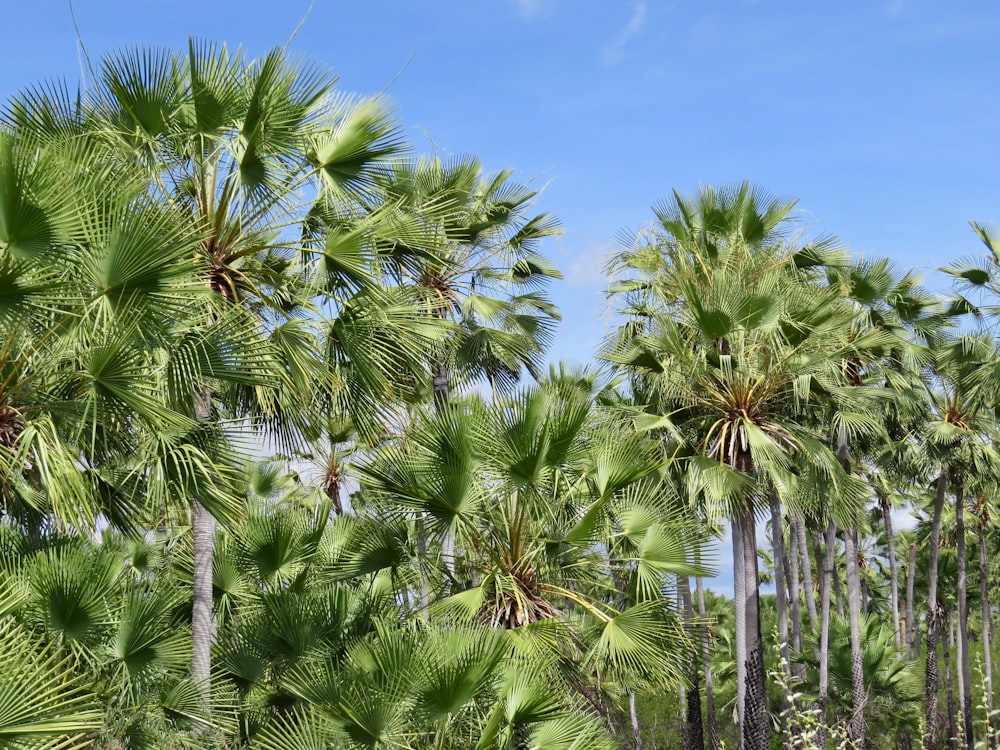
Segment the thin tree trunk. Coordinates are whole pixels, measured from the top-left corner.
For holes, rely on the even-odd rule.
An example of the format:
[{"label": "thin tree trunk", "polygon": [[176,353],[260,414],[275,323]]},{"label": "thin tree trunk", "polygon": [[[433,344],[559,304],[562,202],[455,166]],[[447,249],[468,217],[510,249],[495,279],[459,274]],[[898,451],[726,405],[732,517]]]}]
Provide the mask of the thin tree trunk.
[{"label": "thin tree trunk", "polygon": [[948,743],[951,748],[958,749],[958,728],[956,720],[957,707],[955,701],[951,663],[951,646],[954,642],[953,621],[949,610],[944,616],[947,635],[942,641],[942,648],[945,673],[945,683],[947,699],[948,729]]},{"label": "thin tree trunk", "polygon": [[784,536],[780,500],[776,492],[771,491],[769,500],[771,516],[771,534],[774,559],[776,602],[780,643],[780,652],[782,661],[781,668],[785,673],[789,674],[790,661],[789,654],[789,626],[786,605],[785,569],[787,562],[784,544]]},{"label": "thin tree trunk", "polygon": [[856,526],[846,532],[845,537],[847,564],[847,578],[852,674],[852,716],[850,724],[850,736],[856,748],[863,750],[867,747],[865,712],[867,700],[867,693],[864,682],[863,650],[860,631],[860,604],[859,566],[857,556],[857,530]]},{"label": "thin tree trunk", "polygon": [[959,692],[966,748],[973,748],[973,732],[971,662],[969,650],[966,554],[964,485],[959,478],[954,484],[956,521],[957,589],[958,608],[957,636],[957,652]]},{"label": "thin tree trunk", "polygon": [[[863,653],[860,634],[861,596],[860,576],[857,545],[858,541],[857,522],[854,518],[845,535],[846,572],[848,593],[848,614],[851,646],[852,684],[852,713],[849,732],[852,742],[858,750],[866,750],[866,739],[865,709],[867,701],[867,694],[864,683]],[[837,433],[837,454],[845,473],[852,474],[847,431],[842,424]]]},{"label": "thin tree trunk", "polygon": [[[448,406],[450,398],[450,372],[444,356],[440,356],[434,360],[433,369],[433,396],[435,409],[439,413],[443,412]],[[441,540],[441,560],[450,578],[455,579],[455,539],[451,529],[446,529]],[[446,316],[442,313],[438,316],[442,319]]]},{"label": "thin tree trunk", "polygon": [[210,709],[211,703],[211,647],[215,637],[213,577],[214,541],[217,521],[198,500],[193,500],[192,524],[194,547],[192,626],[192,678],[196,685],[205,710]]},{"label": "thin tree trunk", "polygon": [[980,592],[982,617],[982,640],[984,656],[984,686],[986,694],[987,722],[987,747],[991,750],[995,745],[993,736],[996,724],[993,714],[994,707],[993,690],[991,641],[992,616],[989,599],[988,561],[985,522],[981,522],[978,535]]},{"label": "thin tree trunk", "polygon": [[771,726],[767,710],[766,686],[759,602],[759,578],[756,543],[756,521],[753,507],[749,505],[742,510],[741,527],[743,547],[746,605],[746,676],[747,682],[745,698],[743,737],[744,750],[769,750],[770,744]]},{"label": "thin tree trunk", "polygon": [[641,750],[642,746],[641,739],[640,726],[637,711],[635,694],[631,689],[627,689],[632,737],[633,746],[635,750]]},{"label": "thin tree trunk", "polygon": [[[192,678],[196,685],[206,716],[211,713],[211,648],[215,638],[214,601],[214,583],[213,568],[216,519],[196,497],[192,503],[192,528],[194,549],[192,615],[192,657],[191,668]],[[212,417],[212,394],[208,388],[202,387],[197,389],[194,400],[194,415],[196,420],[203,422]]]},{"label": "thin tree trunk", "polygon": [[818,618],[815,600],[814,580],[812,574],[810,551],[804,518],[793,518],[792,522],[794,526],[801,558],[802,568],[802,582],[807,611],[811,630],[815,632],[818,625]]},{"label": "thin tree trunk", "polygon": [[891,505],[888,498],[879,496],[879,501],[882,509],[883,519],[887,540],[888,553],[890,570],[890,584],[891,602],[894,626],[895,640],[897,647],[903,643],[903,634],[900,621],[900,608],[898,584],[898,571],[897,556],[891,514]]},{"label": "thin tree trunk", "polygon": [[845,617],[844,598],[839,572],[839,568],[835,564],[832,570],[832,578],[835,595],[837,610],[838,615],[842,618]]},{"label": "thin tree trunk", "polygon": [[733,546],[734,574],[734,593],[736,668],[737,676],[736,722],[739,729],[742,745],[742,735],[744,724],[744,714],[746,679],[746,603],[743,544],[743,536],[741,528],[741,520],[738,513],[732,519],[731,529]]},{"label": "thin tree trunk", "polygon": [[[789,563],[790,571],[789,579],[790,585],[789,590],[791,605],[792,646],[797,653],[801,653],[803,648],[803,639],[801,618],[798,538],[794,524],[794,518],[790,524],[789,542],[790,546],[789,554],[786,556]],[[794,676],[801,678],[804,674],[804,665],[798,659],[792,666]]]},{"label": "thin tree trunk", "polygon": [[830,622],[832,570],[835,563],[835,551],[836,525],[830,520],[825,535],[825,550],[822,573],[820,581],[821,614],[820,633],[819,676],[818,694],[819,728],[818,747],[826,748],[827,707],[829,694],[829,630]]},{"label": "thin tree trunk", "polygon": [[907,576],[907,584],[906,617],[908,625],[908,645],[911,659],[919,658],[919,647],[918,643],[919,627],[916,620],[914,599],[915,595],[915,576],[917,549],[916,543],[911,543],[909,550]]},{"label": "thin tree trunk", "polygon": [[438,410],[442,409],[448,404],[450,396],[450,373],[444,357],[440,357],[435,360],[433,367],[433,391],[434,403]]},{"label": "thin tree trunk", "polygon": [[[905,619],[906,625],[905,642],[911,660],[919,659],[919,628],[915,616],[914,598],[915,594],[915,575],[917,548],[915,543],[911,543],[908,556],[906,608]],[[898,743],[899,750],[912,750],[912,736],[908,730],[904,730],[899,734]]]},{"label": "thin tree trunk", "polygon": [[[692,651],[687,657],[688,687],[686,705],[686,730],[685,737],[687,750],[704,750],[704,730],[702,720],[700,680],[700,667],[696,652]],[[693,606],[689,579],[682,575],[677,583],[683,609],[683,616],[686,623],[686,628],[693,644],[696,640]]]},{"label": "thin tree trunk", "polygon": [[937,588],[941,519],[947,486],[948,474],[945,467],[938,478],[930,540],[928,575],[926,659],[925,664],[925,719],[924,750],[935,750],[938,725],[938,682],[937,643],[939,631],[939,610],[937,598]]},{"label": "thin tree trunk", "polygon": [[706,718],[708,729],[709,750],[719,750],[720,745],[715,704],[714,683],[711,662],[711,646],[705,601],[703,580],[699,575],[696,579],[696,593],[698,604],[699,619],[701,620],[701,652],[704,671],[706,702]]}]

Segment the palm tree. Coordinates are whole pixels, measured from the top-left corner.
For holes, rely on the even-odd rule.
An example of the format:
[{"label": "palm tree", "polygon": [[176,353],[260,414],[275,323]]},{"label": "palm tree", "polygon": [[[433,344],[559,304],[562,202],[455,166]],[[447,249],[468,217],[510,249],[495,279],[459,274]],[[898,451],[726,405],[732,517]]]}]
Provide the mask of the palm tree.
[{"label": "palm tree", "polygon": [[819,433],[793,414],[815,408],[814,395],[839,383],[839,358],[844,352],[850,312],[833,290],[813,284],[800,268],[821,262],[829,242],[798,247],[787,241],[788,217],[795,202],[775,200],[746,184],[721,190],[706,188],[693,200],[677,195],[656,209],[659,226],[611,262],[631,320],[621,328],[602,356],[618,366],[652,372],[663,393],[660,403],[673,405],[664,415],[700,452],[691,463],[691,476],[727,507],[733,527],[734,557],[737,563],[737,663],[746,692],[741,702],[744,747],[767,747],[769,734],[759,614],[755,515],[762,498],[772,490],[784,494],[797,483],[792,471],[793,456],[801,455],[839,486],[843,473]]},{"label": "palm tree", "polygon": [[[562,275],[539,253],[538,240],[561,232],[558,221],[549,214],[532,214],[536,192],[512,181],[510,169],[492,175],[484,174],[479,159],[465,157],[444,161],[438,158],[394,162],[392,169],[378,178],[379,200],[398,209],[423,227],[431,245],[399,265],[400,282],[414,285],[426,301],[428,315],[452,322],[447,338],[429,353],[428,370],[432,380],[435,403],[442,407],[448,400],[456,372],[466,378],[485,377],[495,391],[512,387],[523,367],[536,378],[540,375],[541,358],[550,340],[559,314],[543,293],[547,284]],[[404,253],[412,248],[397,248]]]},{"label": "palm tree", "polygon": [[[878,260],[827,266],[827,277],[853,305],[858,313],[853,322],[850,338],[855,343],[852,355],[844,363],[847,382],[854,387],[867,385],[872,399],[866,413],[837,414],[836,438],[838,454],[847,472],[853,471],[847,424],[851,424],[854,434],[873,436],[877,439],[854,453],[870,453],[884,444],[887,434],[882,425],[885,421],[899,423],[899,418],[888,420],[876,419],[886,411],[875,401],[887,385],[898,392],[919,378],[919,369],[924,358],[921,344],[925,341],[938,341],[941,323],[935,300],[919,287],[917,279],[911,274],[899,275],[887,259]],[[853,659],[854,709],[850,735],[857,745],[865,743],[864,708],[868,693],[865,687],[860,626],[861,606],[861,580],[858,559],[858,518],[855,513],[845,533],[846,561],[849,618]],[[893,607],[896,612],[898,597],[895,581],[895,557],[890,536],[890,565],[893,571]],[[861,400],[854,399],[856,409]],[[883,516],[889,524],[887,511]]]},{"label": "palm tree", "polygon": [[431,540],[452,532],[466,554],[455,574],[429,577],[444,582],[431,604],[431,612],[508,631],[522,647],[554,661],[583,700],[614,724],[616,694],[647,684],[677,683],[687,639],[671,605],[663,597],[667,575],[687,575],[700,570],[693,562],[697,536],[683,517],[666,505],[669,496],[656,471],[663,459],[656,441],[637,433],[629,422],[594,407],[594,377],[560,371],[531,390],[488,404],[476,399],[451,402],[446,409],[423,415],[401,439],[376,450],[362,468],[363,491],[379,501],[383,513],[423,516]]},{"label": "palm tree", "polygon": [[[24,94],[11,106],[11,118],[20,128],[54,141],[69,131],[81,131],[108,154],[140,168],[147,198],[184,222],[198,242],[188,256],[189,278],[200,284],[204,292],[183,302],[161,345],[168,353],[167,394],[172,406],[206,430],[214,431],[223,419],[238,419],[269,428],[293,426],[291,405],[302,402],[303,373],[296,369],[309,362],[309,328],[289,317],[309,290],[293,262],[303,248],[295,229],[312,203],[302,196],[313,194],[319,202],[341,201],[372,187],[372,173],[383,158],[395,154],[400,144],[393,123],[375,103],[342,99],[332,95],[333,76],[320,68],[290,63],[280,48],[255,61],[225,47],[191,41],[186,55],[155,49],[132,49],[113,54],[101,62],[96,86],[74,107],[37,91]],[[217,506],[204,496],[191,497],[195,549],[192,671],[208,697],[210,672],[209,651],[213,636],[211,564]],[[243,362],[225,361],[225,355],[240,350]],[[68,114],[62,121],[43,115],[52,111]]]},{"label": "palm tree", "polygon": [[937,575],[936,570],[942,508],[949,484],[955,496],[955,524],[958,568],[956,597],[958,626],[959,691],[965,740],[969,746],[973,742],[971,666],[969,650],[965,541],[965,491],[966,475],[989,474],[998,457],[989,440],[991,433],[990,393],[981,387],[983,374],[996,364],[997,354],[993,341],[981,336],[966,335],[954,339],[936,352],[930,394],[934,410],[928,429],[929,444],[934,448],[942,467],[938,483],[931,534],[928,605],[928,647],[927,686],[928,738],[925,743],[931,742],[931,709],[936,710],[937,675],[934,651],[938,634],[938,625],[936,621]]}]

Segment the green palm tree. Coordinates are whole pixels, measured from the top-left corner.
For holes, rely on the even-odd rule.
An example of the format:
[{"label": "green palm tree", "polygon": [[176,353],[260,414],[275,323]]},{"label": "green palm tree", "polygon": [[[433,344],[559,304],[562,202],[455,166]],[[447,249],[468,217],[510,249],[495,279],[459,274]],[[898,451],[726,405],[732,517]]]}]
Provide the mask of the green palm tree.
[{"label": "green palm tree", "polygon": [[688,475],[726,508],[733,526],[736,585],[738,666],[745,692],[741,697],[744,744],[747,748],[767,747],[769,733],[759,615],[755,510],[771,490],[787,495],[797,481],[792,469],[795,456],[801,456],[836,486],[847,483],[821,433],[802,418],[811,409],[816,410],[820,393],[841,393],[841,361],[847,351],[850,310],[832,288],[815,284],[802,269],[823,262],[830,243],[794,246],[787,239],[792,202],[773,199],[745,184],[720,190],[705,188],[694,200],[675,196],[657,208],[657,226],[611,262],[618,290],[631,321],[623,325],[602,356],[618,366],[649,371],[662,391],[663,419],[699,449]]},{"label": "green palm tree", "polygon": [[594,379],[564,372],[554,374],[534,389],[488,404],[473,398],[424,417],[401,439],[377,450],[362,468],[363,492],[376,499],[384,514],[424,517],[431,540],[452,533],[464,552],[451,579],[445,572],[429,580],[446,580],[431,605],[432,615],[508,630],[521,647],[555,661],[577,691],[601,714],[613,716],[603,692],[646,682],[678,679],[685,635],[663,595],[666,575],[694,572],[691,527],[665,504],[670,492],[656,474],[662,459],[657,442],[636,433],[629,423],[593,408]]},{"label": "green palm tree", "polygon": [[[537,378],[541,371],[541,358],[550,341],[559,313],[544,294],[546,285],[562,276],[539,251],[539,240],[561,233],[559,222],[550,214],[532,214],[537,192],[512,181],[511,170],[486,175],[478,158],[465,157],[444,161],[438,158],[400,161],[378,179],[380,201],[397,208],[422,226],[430,243],[426,250],[402,259],[399,268],[400,282],[414,285],[422,293],[428,314],[452,323],[447,337],[430,352],[427,368],[431,376],[435,403],[447,404],[455,373],[466,379],[486,378],[495,390],[512,388],[523,368]],[[402,255],[410,248],[396,247]]]},{"label": "green palm tree", "polygon": [[928,724],[926,746],[933,742],[931,712],[936,713],[937,676],[936,651],[939,624],[936,620],[937,576],[937,547],[941,532],[941,515],[946,493],[950,487],[955,497],[955,522],[957,571],[956,594],[958,630],[959,693],[961,697],[964,735],[967,745],[973,742],[971,664],[969,651],[965,535],[965,487],[968,476],[994,473],[998,457],[991,441],[993,422],[991,389],[983,387],[984,375],[994,368],[998,358],[995,342],[985,336],[965,335],[954,339],[936,351],[929,391],[933,409],[932,418],[927,427],[929,446],[942,467],[938,483],[931,533],[927,624],[928,634],[928,653],[926,687]]},{"label": "green palm tree", "polygon": [[[328,295],[336,286],[328,263],[319,269],[305,268],[300,259],[323,266],[327,253],[315,251],[299,227],[313,205],[349,202],[374,187],[373,174],[401,145],[392,121],[377,104],[334,96],[332,75],[316,66],[291,63],[280,48],[255,61],[225,47],[192,41],[185,55],[157,49],[131,49],[110,55],[100,63],[96,85],[74,106],[37,91],[22,94],[9,109],[16,127],[55,141],[69,132],[80,132],[105,153],[141,169],[148,200],[179,220],[197,241],[187,251],[189,298],[175,300],[173,324],[164,328],[161,346],[168,358],[165,393],[169,404],[205,431],[217,433],[224,419],[294,435],[300,429],[311,365],[323,336],[311,322],[291,317],[313,296],[321,297],[322,309],[351,314],[335,320],[329,328],[343,351],[360,329],[369,335],[377,315],[355,311],[360,302]],[[210,575],[217,504],[199,494],[191,494],[195,550],[192,672],[208,696],[213,623]],[[373,382],[392,368],[379,359],[386,347],[353,347],[354,364]],[[200,438],[191,432],[169,451],[176,458]],[[144,274],[140,256],[129,267]],[[189,295],[195,284],[202,293]]]}]

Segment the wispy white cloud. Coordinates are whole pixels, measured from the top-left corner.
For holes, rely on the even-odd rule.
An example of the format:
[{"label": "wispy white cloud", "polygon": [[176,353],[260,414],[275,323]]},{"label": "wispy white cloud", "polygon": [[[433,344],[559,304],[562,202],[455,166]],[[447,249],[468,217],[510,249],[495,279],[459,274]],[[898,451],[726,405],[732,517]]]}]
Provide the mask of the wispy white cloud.
[{"label": "wispy white cloud", "polygon": [[610,65],[618,61],[622,56],[628,43],[641,32],[646,18],[647,6],[645,0],[638,0],[631,16],[625,26],[603,50],[601,58],[604,63]]},{"label": "wispy white cloud", "polygon": [[888,11],[890,15],[897,15],[901,13],[904,8],[905,0],[891,0],[888,4]]}]

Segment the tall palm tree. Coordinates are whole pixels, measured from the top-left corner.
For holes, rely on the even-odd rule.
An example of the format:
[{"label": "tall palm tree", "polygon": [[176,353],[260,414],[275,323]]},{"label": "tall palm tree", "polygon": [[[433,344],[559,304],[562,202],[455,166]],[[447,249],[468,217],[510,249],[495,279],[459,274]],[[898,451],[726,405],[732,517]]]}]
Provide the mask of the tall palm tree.
[{"label": "tall palm tree", "polygon": [[[326,261],[328,253],[314,253],[299,226],[313,204],[348,202],[373,187],[373,172],[401,146],[393,122],[377,104],[335,96],[332,75],[316,66],[291,63],[281,48],[254,61],[227,47],[192,41],[184,54],[149,48],[125,50],[108,56],[100,64],[95,86],[76,103],[59,100],[60,91],[33,90],[21,95],[10,108],[9,119],[19,127],[51,142],[77,131],[107,155],[139,169],[147,199],[181,221],[198,241],[187,252],[188,277],[203,290],[178,303],[172,325],[164,329],[161,345],[168,357],[166,394],[172,407],[205,430],[214,431],[226,420],[236,419],[259,428],[295,430],[296,403],[301,414],[307,366],[320,346],[308,323],[290,317],[310,295],[324,295],[335,287],[329,262],[321,270],[323,286],[315,286],[297,265],[299,259]],[[209,652],[213,636],[211,565],[217,504],[196,494],[191,502],[195,551],[192,671],[208,696],[210,672]],[[367,355],[370,381],[392,369],[378,359],[387,349],[355,347],[353,354]],[[355,315],[335,328],[339,344],[360,328],[371,329],[372,315]],[[340,267],[339,277],[348,291],[354,276]],[[128,266],[143,279],[142,265]],[[336,302],[320,308],[341,312]]]},{"label": "tall palm tree", "polygon": [[839,367],[851,315],[834,290],[814,284],[801,269],[821,262],[829,243],[795,246],[787,238],[794,201],[780,201],[745,184],[720,190],[706,188],[693,200],[676,195],[656,209],[658,226],[611,262],[617,289],[625,298],[624,311],[630,316],[602,355],[618,366],[652,372],[663,393],[660,403],[673,405],[663,417],[697,447],[700,454],[692,460],[690,477],[725,504],[732,522],[737,574],[737,660],[744,688],[742,726],[745,748],[767,747],[770,727],[766,711],[765,680],[758,599],[759,581],[756,550],[756,510],[771,490],[786,494],[797,482],[791,464],[799,454],[837,486],[845,484],[842,470],[820,434],[795,414],[815,408],[815,395],[839,385]]},{"label": "tall palm tree", "polygon": [[928,735],[925,745],[931,741],[931,709],[936,707],[937,674],[933,651],[938,633],[936,618],[937,554],[942,508],[949,486],[954,495],[957,566],[956,600],[959,691],[965,740],[968,745],[973,743],[971,659],[969,649],[965,537],[965,485],[967,475],[989,474],[999,458],[991,442],[993,425],[992,392],[982,387],[984,374],[994,367],[998,357],[994,341],[983,336],[965,335],[954,339],[935,353],[930,394],[934,412],[928,426],[928,442],[942,466],[938,484],[931,535],[930,579],[928,601],[928,665],[927,669]]},{"label": "tall palm tree", "polygon": [[[885,411],[878,402],[887,402],[889,393],[910,390],[914,381],[919,381],[919,370],[926,358],[922,344],[927,341],[939,342],[941,319],[936,301],[919,287],[918,280],[912,273],[900,275],[886,258],[880,260],[831,265],[827,269],[827,278],[855,308],[858,314],[852,324],[851,341],[868,343],[857,346],[844,363],[847,382],[853,387],[868,386],[868,394],[858,390],[858,396],[870,395],[871,401],[866,414],[838,414],[836,437],[838,455],[848,472],[854,471],[846,421],[851,422],[855,432],[875,437],[866,441],[867,445],[855,446],[854,455],[868,454],[884,445],[887,432],[882,426],[885,421],[899,423],[899,419],[872,419],[873,415],[881,416]],[[868,693],[865,686],[860,626],[861,608],[861,580],[858,559],[858,516],[854,514],[845,532],[846,564],[849,619],[853,659],[854,709],[851,726],[851,737],[858,746],[865,744],[864,707]],[[895,610],[898,597],[893,573],[893,605]],[[890,566],[895,569],[894,550],[891,546]]]}]

